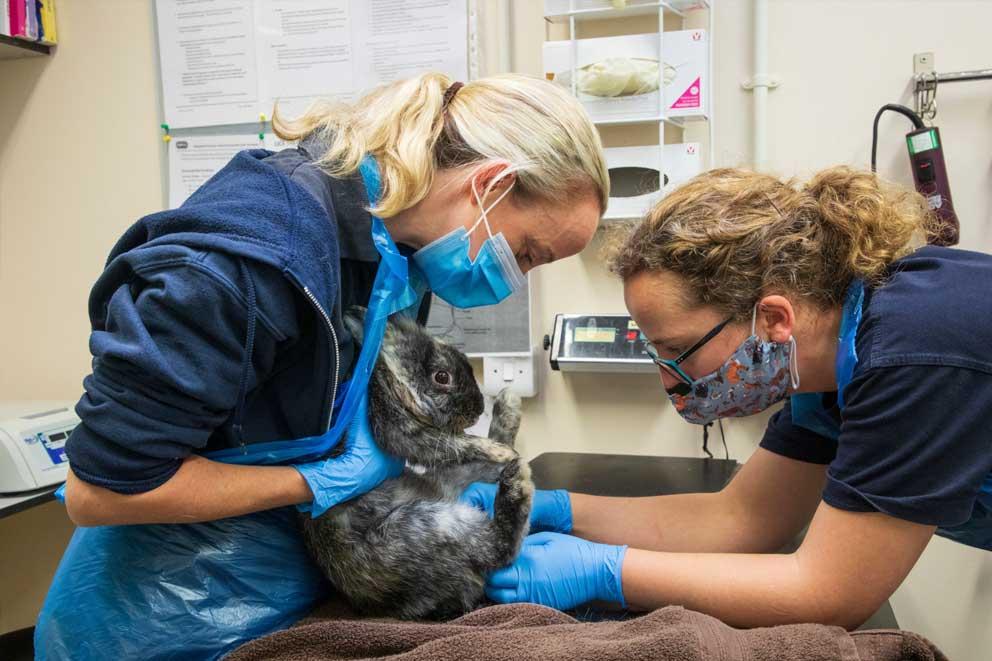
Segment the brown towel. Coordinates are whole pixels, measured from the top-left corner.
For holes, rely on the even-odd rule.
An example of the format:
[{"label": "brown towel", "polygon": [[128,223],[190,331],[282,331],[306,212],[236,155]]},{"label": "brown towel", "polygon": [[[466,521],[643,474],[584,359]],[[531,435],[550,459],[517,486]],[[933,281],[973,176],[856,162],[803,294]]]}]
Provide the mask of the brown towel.
[{"label": "brown towel", "polygon": [[924,638],[908,632],[890,631],[845,632],[842,628],[807,624],[737,631],[712,617],[678,607],[666,607],[641,617],[619,621],[582,623],[559,611],[529,603],[487,607],[446,623],[407,622],[379,619],[330,619],[308,618],[293,628],[249,642],[226,657],[228,661],[278,660],[283,661],[349,660],[390,658],[399,661],[449,661],[466,659],[500,661],[593,659],[599,661],[669,660],[674,661],[771,661],[800,659],[804,661],[947,661],[943,654]]}]

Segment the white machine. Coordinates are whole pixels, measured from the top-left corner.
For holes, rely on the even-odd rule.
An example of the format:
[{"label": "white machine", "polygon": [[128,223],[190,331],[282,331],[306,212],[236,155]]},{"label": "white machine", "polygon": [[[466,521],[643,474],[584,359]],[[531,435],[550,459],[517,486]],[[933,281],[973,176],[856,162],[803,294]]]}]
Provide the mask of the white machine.
[{"label": "white machine", "polygon": [[64,447],[69,435],[79,422],[71,403],[63,402],[0,402],[0,494],[11,494],[30,491],[64,482],[67,476],[68,462]]},{"label": "white machine", "polygon": [[566,372],[572,371],[630,373],[657,373],[657,367],[645,350],[647,339],[630,316],[622,314],[556,314],[553,333],[544,339],[544,348],[550,350],[551,369]]}]

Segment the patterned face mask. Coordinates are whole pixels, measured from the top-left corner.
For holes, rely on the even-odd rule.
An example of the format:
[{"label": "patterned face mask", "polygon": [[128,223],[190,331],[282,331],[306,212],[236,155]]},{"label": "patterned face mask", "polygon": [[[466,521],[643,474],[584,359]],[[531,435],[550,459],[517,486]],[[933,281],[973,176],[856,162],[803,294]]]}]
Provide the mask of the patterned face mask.
[{"label": "patterned face mask", "polygon": [[717,371],[689,383],[689,392],[683,395],[669,392],[668,397],[682,417],[690,423],[704,425],[721,418],[749,416],[762,411],[783,400],[791,390],[799,388],[796,341],[793,336],[784,344],[764,341],[754,333],[757,307],[755,307],[750,335]]}]

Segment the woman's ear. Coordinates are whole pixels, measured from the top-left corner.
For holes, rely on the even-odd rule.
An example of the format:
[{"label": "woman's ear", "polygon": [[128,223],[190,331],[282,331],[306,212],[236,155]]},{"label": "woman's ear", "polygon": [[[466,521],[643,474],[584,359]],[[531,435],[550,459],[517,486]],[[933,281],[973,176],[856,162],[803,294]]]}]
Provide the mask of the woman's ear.
[{"label": "woman's ear", "polygon": [[487,206],[495,199],[506,191],[514,182],[516,178],[515,172],[509,171],[510,163],[503,161],[489,161],[470,170],[470,174],[466,181],[466,187],[465,191],[470,197],[472,205],[479,206],[481,200],[482,205]]},{"label": "woman's ear", "polygon": [[757,307],[755,330],[760,336],[767,337],[769,341],[781,344],[787,342],[793,336],[795,325],[795,309],[788,299],[780,295],[769,295],[760,300]]}]

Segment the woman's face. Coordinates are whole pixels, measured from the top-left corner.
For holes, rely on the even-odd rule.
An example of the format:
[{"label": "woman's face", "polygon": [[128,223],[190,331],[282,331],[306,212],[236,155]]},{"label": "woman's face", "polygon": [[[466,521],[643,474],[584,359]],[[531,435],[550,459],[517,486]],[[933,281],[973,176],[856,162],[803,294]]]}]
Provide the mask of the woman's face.
[{"label": "woman's face", "polygon": [[[511,193],[504,198],[487,214],[491,230],[494,234],[502,232],[515,256],[521,271],[525,273],[538,266],[577,254],[591,241],[596,231],[601,214],[599,199],[591,189],[563,203],[530,202],[518,201]],[[483,223],[471,235],[470,255],[474,258],[488,236]],[[502,186],[497,186],[494,192],[487,195],[487,200],[495,200],[502,191]],[[480,208],[475,205],[473,212],[476,218],[481,214]]]},{"label": "woman's face", "polygon": [[[662,358],[673,359],[691,347],[725,319],[726,315],[711,307],[705,306],[690,309],[685,302],[686,286],[680,277],[669,271],[640,272],[624,282],[624,296],[626,305],[632,317]],[[681,369],[694,380],[717,371],[750,333],[750,324],[730,323],[680,365]],[[668,391],[680,381],[665,369],[659,368],[664,388]]]}]

